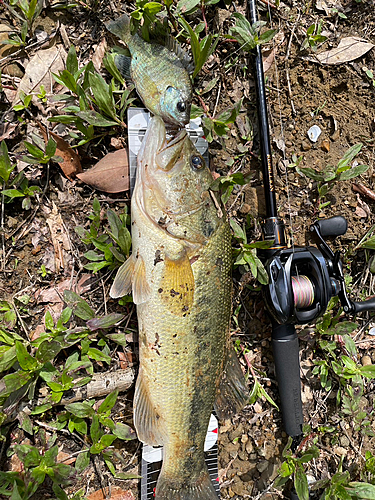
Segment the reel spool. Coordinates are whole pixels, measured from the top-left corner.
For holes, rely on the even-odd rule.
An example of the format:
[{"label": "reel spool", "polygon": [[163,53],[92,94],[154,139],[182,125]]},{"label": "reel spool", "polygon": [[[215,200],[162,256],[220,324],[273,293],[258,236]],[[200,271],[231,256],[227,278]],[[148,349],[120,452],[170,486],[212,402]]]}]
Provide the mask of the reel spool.
[{"label": "reel spool", "polygon": [[294,301],[294,306],[298,309],[304,309],[310,307],[313,303],[315,299],[314,287],[313,283],[308,276],[301,275],[299,276],[292,276],[292,285]]}]

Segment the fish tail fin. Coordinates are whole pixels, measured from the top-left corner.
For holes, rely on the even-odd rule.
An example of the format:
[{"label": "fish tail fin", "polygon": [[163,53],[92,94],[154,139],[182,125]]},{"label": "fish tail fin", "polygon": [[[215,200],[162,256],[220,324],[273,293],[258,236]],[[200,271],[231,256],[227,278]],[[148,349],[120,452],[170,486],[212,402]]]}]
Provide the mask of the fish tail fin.
[{"label": "fish tail fin", "polygon": [[190,478],[183,483],[171,480],[164,475],[162,470],[158,480],[155,493],[155,500],[218,500],[217,494],[214,488],[205,463],[203,463],[203,467],[201,472],[197,479]]},{"label": "fish tail fin", "polygon": [[117,19],[110,21],[106,23],[106,27],[111,33],[115,35],[122,40],[127,44],[128,44],[131,38],[131,34],[130,19],[125,13]]}]

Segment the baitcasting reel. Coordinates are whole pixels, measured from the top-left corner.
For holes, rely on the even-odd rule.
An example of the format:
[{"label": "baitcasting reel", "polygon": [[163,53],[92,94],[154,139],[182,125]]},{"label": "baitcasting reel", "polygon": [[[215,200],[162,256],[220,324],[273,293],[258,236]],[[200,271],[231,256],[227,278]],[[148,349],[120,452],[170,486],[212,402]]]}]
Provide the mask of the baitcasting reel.
[{"label": "baitcasting reel", "polygon": [[347,229],[347,220],[341,216],[335,216],[328,219],[317,221],[310,227],[310,231],[315,235],[318,241],[318,248],[312,246],[276,249],[269,251],[273,254],[266,261],[266,268],[269,278],[269,284],[264,288],[267,306],[275,322],[279,324],[304,324],[312,322],[325,312],[329,301],[333,296],[338,296],[345,312],[353,314],[363,311],[375,310],[375,298],[362,302],[354,302],[349,299],[346,290],[342,265],[339,252],[333,253],[323,237],[344,235]]}]

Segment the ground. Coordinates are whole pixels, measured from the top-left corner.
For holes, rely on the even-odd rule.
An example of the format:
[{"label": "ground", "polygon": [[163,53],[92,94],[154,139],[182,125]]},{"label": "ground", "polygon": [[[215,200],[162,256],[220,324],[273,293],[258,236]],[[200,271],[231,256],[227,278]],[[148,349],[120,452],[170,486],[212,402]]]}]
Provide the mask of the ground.
[{"label": "ground", "polygon": [[[20,338],[35,357],[35,342],[46,329],[62,344],[62,334],[67,343],[55,361],[59,370],[76,348],[85,354],[95,373],[104,374],[122,369],[131,380],[120,393],[111,414],[113,421],[132,426],[133,378],[137,368],[136,318],[134,306],[108,297],[117,261],[108,249],[105,258],[87,260],[87,250],[93,250],[92,240],[107,228],[99,253],[108,243],[108,208],[118,215],[129,209],[130,191],[103,192],[81,181],[50,158],[30,164],[22,159],[28,150],[23,141],[33,142],[45,125],[66,141],[55,153],[72,155],[67,143],[73,146],[85,171],[109,153],[127,148],[127,128],[122,121],[112,128],[95,126],[95,138],[84,142],[70,122],[56,124],[46,120],[61,113],[61,104],[53,100],[53,95],[72,92],[54,84],[48,72],[60,73],[71,44],[77,49],[79,69],[91,61],[108,83],[111,78],[103,63],[103,54],[117,42],[103,24],[123,12],[121,5],[106,0],[87,4],[80,1],[73,6],[52,2],[42,10],[28,29],[24,44],[14,44],[12,56],[7,45],[0,49],[2,69],[0,96],[0,135],[9,150],[10,163],[17,167],[7,180],[4,176],[4,159],[0,166],[0,179],[5,189],[21,189],[21,195],[4,195],[1,210],[0,332],[0,356]],[[375,56],[375,21],[373,0],[300,2],[287,0],[276,7],[260,2],[260,18],[278,33],[262,47],[263,52],[278,212],[285,222],[289,246],[310,244],[309,226],[318,219],[342,214],[348,221],[347,233],[328,242],[334,251],[340,250],[351,298],[359,301],[374,295],[371,242],[363,249],[363,240],[371,234],[375,218],[373,213]],[[298,460],[311,445],[320,450],[304,467],[311,489],[310,498],[347,498],[350,482],[374,482],[374,386],[371,368],[375,362],[375,350],[371,315],[362,312],[355,318],[345,316],[335,303],[322,321],[297,327],[300,339],[302,394],[306,429],[304,442],[288,462],[301,470]],[[275,488],[287,441],[279,411],[269,400],[279,404],[270,339],[271,328],[260,287],[247,266],[235,266],[232,332],[244,371],[249,372],[248,385],[254,389],[255,377],[269,398],[258,392],[240,414],[219,424],[219,473],[222,498],[283,499],[292,486]],[[205,18],[208,33],[220,34],[219,42],[194,81],[194,104],[203,108],[207,116],[213,118],[242,99],[241,110],[223,138],[215,135],[209,147],[211,171],[223,176],[241,172],[248,183],[235,186],[226,204],[229,217],[246,230],[248,244],[261,240],[260,222],[265,215],[253,67],[247,53],[243,52],[232,31],[225,39],[234,23],[232,13],[246,13],[244,1],[211,4],[184,17],[193,28]],[[35,464],[27,466],[11,450],[15,444],[31,445],[42,451],[57,443],[60,460],[73,466],[83,446],[93,443],[92,414],[75,415],[74,419],[91,424],[90,439],[72,424],[56,431],[56,417],[65,413],[67,402],[30,416],[31,428],[20,419],[42,401],[46,378],[42,381],[33,373],[37,382],[28,399],[15,384],[11,412],[8,394],[0,384],[3,421],[2,470],[13,470],[25,479]],[[91,459],[64,489],[71,496],[81,488],[87,496],[104,487],[117,485],[111,498],[138,498],[139,479],[115,479],[103,460],[103,453],[91,453]],[[140,446],[136,439],[116,440],[111,448],[119,455],[112,457],[116,472],[139,474]],[[35,95],[30,105],[16,90],[31,70],[27,63],[42,50],[58,46],[59,52],[40,62],[43,72],[33,78],[24,93]],[[18,6],[3,0],[0,21],[20,36],[23,15]],[[340,178],[335,169],[348,150],[360,144],[347,162],[354,177]],[[341,49],[339,65],[331,58],[318,60],[320,54],[333,48],[350,36],[349,49]],[[117,313],[122,321],[87,329],[87,320]],[[71,306],[76,315],[58,333],[57,321],[65,306]],[[54,498],[50,478],[41,484],[32,499]],[[77,297],[64,294],[65,289],[76,291],[92,309],[77,313]],[[65,336],[68,325],[83,335],[85,341],[75,344]],[[4,376],[20,368],[0,360]],[[314,143],[307,133],[314,124],[322,131]],[[91,109],[102,111],[98,94],[90,102]],[[47,73],[46,94],[35,90]],[[16,185],[15,174],[24,171],[27,181]],[[92,274],[96,262],[106,260],[109,265]],[[125,335],[126,343],[114,343],[113,333]],[[334,490],[341,472],[345,491]],[[91,238],[76,230],[76,226],[91,230]],[[30,197],[25,185],[40,187]],[[47,310],[56,324],[45,325]],[[96,410],[109,391],[102,391]],[[26,491],[12,498],[31,498]],[[130,1],[125,8],[130,13],[136,8]],[[237,233],[232,246],[242,245]],[[23,365],[21,369],[32,371],[26,360]]]}]

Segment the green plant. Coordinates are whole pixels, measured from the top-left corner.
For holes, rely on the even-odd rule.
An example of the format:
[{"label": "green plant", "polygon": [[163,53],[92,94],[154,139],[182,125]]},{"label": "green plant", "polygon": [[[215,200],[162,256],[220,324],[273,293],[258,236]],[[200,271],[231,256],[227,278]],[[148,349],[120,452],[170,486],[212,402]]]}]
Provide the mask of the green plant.
[{"label": "green plant", "polygon": [[[94,139],[98,139],[109,134],[104,132],[95,135],[94,127],[107,128],[117,126],[124,127],[124,115],[127,108],[134,99],[129,96],[134,87],[132,86],[124,90],[120,90],[120,85],[122,86],[124,81],[116,68],[113,60],[114,54],[109,54],[105,61],[106,68],[112,75],[111,81],[108,85],[101,75],[97,73],[91,60],[85,67],[79,69],[76,49],[72,45],[68,53],[65,70],[61,71],[59,75],[53,74],[54,79],[69,90],[71,94],[62,94],[55,96],[55,100],[60,100],[68,105],[62,110],[66,113],[49,118],[49,121],[75,125],[77,132],[71,130],[71,136],[78,140],[77,146],[81,146]],[[112,130],[108,133],[115,133],[115,129]]]},{"label": "green plant", "polygon": [[292,439],[290,436],[288,442],[282,453],[284,460],[279,471],[279,475],[274,484],[276,488],[284,486],[289,479],[293,478],[295,490],[298,496],[299,500],[309,500],[309,489],[307,477],[304,468],[304,464],[319,456],[319,450],[316,445],[313,445],[305,451],[298,452],[298,454],[291,451]]},{"label": "green plant", "polygon": [[315,53],[319,44],[325,41],[327,37],[321,34],[323,29],[323,21],[318,22],[320,23],[313,24],[307,29],[306,33],[306,37],[301,46],[301,50],[304,50],[310,47]]},{"label": "green plant", "polygon": [[2,43],[18,46],[22,46],[25,45],[28,33],[31,33],[33,24],[41,12],[44,6],[43,0],[22,0],[10,0],[8,4],[5,5],[13,16],[21,22],[21,26],[20,37],[17,33],[12,33],[9,38]]},{"label": "green plant", "polygon": [[119,216],[113,211],[109,209],[106,214],[109,228],[105,229],[103,233],[99,234],[101,227],[101,209],[99,201],[95,198],[93,204],[93,211],[88,217],[91,221],[89,231],[80,226],[76,227],[75,230],[85,245],[93,245],[96,250],[88,250],[84,255],[90,262],[83,267],[95,273],[106,267],[110,269],[114,269],[123,263],[129,255],[131,244],[131,236],[129,231],[126,226],[129,222],[129,217],[126,213]]},{"label": "green plant", "polygon": [[368,170],[369,166],[367,165],[358,165],[352,166],[352,162],[362,149],[363,145],[361,142],[350,147],[335,167],[331,165],[327,165],[321,173],[311,167],[301,167],[297,166],[296,170],[299,174],[303,174],[317,182],[317,186],[319,201],[319,210],[321,210],[329,205],[331,201],[323,201],[335,182],[349,180],[359,176]]},{"label": "green plant", "polygon": [[277,31],[273,29],[260,33],[261,29],[267,24],[263,21],[258,21],[252,25],[242,13],[235,13],[231,16],[235,21],[235,25],[229,29],[228,38],[234,38],[239,43],[242,50],[249,52],[253,50],[258,45],[269,42],[275,35]]},{"label": "green plant", "polygon": [[29,183],[23,171],[13,177],[11,175],[16,166],[11,164],[5,140],[0,145],[0,181],[2,200],[3,198],[5,203],[10,203],[16,198],[23,198],[22,203],[22,208],[28,211],[31,207],[31,200],[36,194],[41,192],[41,189],[37,186],[29,186]]},{"label": "green plant", "polygon": [[366,67],[363,67],[362,69],[365,73],[367,78],[371,81],[373,87],[375,87],[375,81],[374,72]]}]

